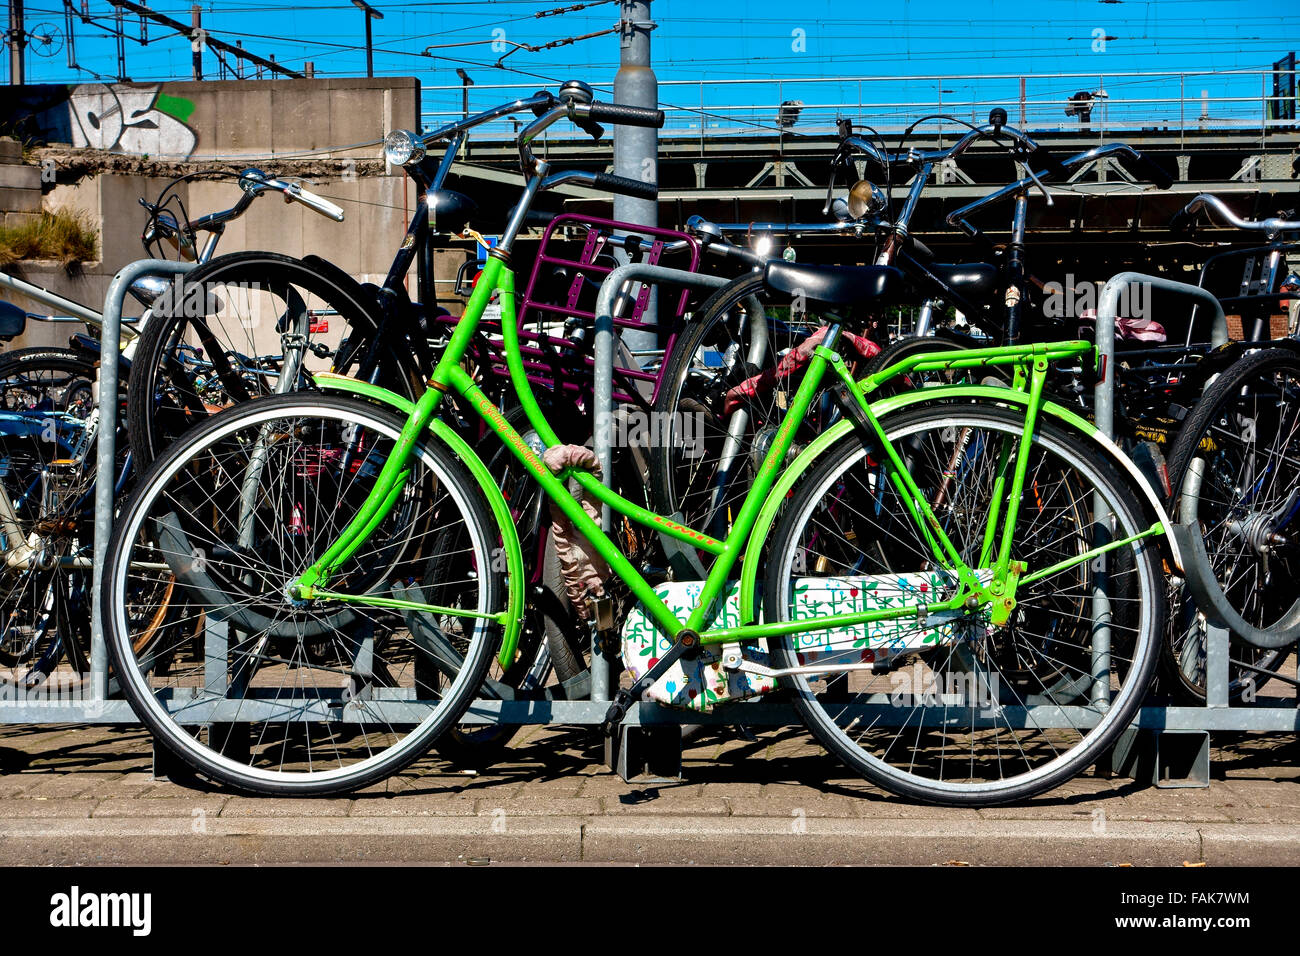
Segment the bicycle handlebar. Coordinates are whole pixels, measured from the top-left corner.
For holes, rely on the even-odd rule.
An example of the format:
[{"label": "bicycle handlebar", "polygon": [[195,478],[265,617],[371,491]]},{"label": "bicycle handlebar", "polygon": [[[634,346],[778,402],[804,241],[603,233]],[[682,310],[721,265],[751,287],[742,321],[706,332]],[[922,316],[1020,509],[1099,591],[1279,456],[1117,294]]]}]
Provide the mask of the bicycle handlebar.
[{"label": "bicycle handlebar", "polygon": [[[233,207],[181,223],[175,215],[165,209],[166,203],[159,205],[140,198],[140,204],[151,214],[141,237],[148,253],[155,242],[169,241],[186,260],[205,262],[213,255],[226,224],[242,216],[256,198],[271,189],[284,195],[286,202],[296,201],[318,213],[339,222],[344,220],[345,214],[342,208],[307,189],[297,182],[287,182],[267,176],[262,170],[250,167],[239,173],[238,183],[243,193]],[[202,250],[198,248],[196,234],[201,231],[210,234]]]},{"label": "bicycle handlebar", "polygon": [[1169,172],[1157,163],[1147,154],[1135,149],[1125,146],[1127,152],[1120,155],[1127,157],[1132,166],[1131,170],[1126,164],[1125,168],[1136,178],[1144,178],[1161,190],[1170,189],[1173,183],[1173,178]]},{"label": "bicycle handlebar", "polygon": [[296,201],[318,213],[339,222],[344,221],[345,214],[342,208],[302,187],[300,183],[287,183],[284,192],[286,201]]},{"label": "bicycle handlebar", "polygon": [[609,173],[599,172],[594,174],[593,182],[595,186],[610,192],[623,194],[630,197],[651,200],[658,199],[658,183],[642,181]]},{"label": "bicycle handlebar", "polygon": [[587,112],[591,119],[616,125],[661,129],[665,122],[665,114],[663,110],[645,108],[623,104],[592,102],[587,108]]},{"label": "bicycle handlebar", "polygon": [[882,152],[874,143],[854,133],[844,137],[841,143],[855,148],[882,167],[895,163],[915,164],[940,162],[958,156],[976,140],[987,137],[991,131],[997,134],[1004,132],[1023,144],[1031,151],[1042,148],[1026,134],[1013,127],[1003,125],[996,128],[986,125],[970,130],[952,146],[945,149],[927,150],[910,149],[905,151]]},{"label": "bicycle handlebar", "polygon": [[1272,217],[1261,220],[1244,220],[1237,216],[1220,198],[1210,193],[1200,193],[1170,219],[1170,230],[1180,231],[1193,225],[1196,216],[1202,209],[1208,207],[1216,212],[1231,226],[1248,231],[1257,231],[1273,234],[1300,230],[1300,221]]},{"label": "bicycle handlebar", "polygon": [[[536,117],[519,132],[517,141],[521,170],[527,179],[536,175],[542,178],[530,189],[546,189],[564,182],[584,182],[597,189],[652,201],[658,197],[658,185],[612,174],[573,170],[547,175],[549,164],[538,159],[532,152],[531,143],[559,119],[567,119],[597,139],[603,135],[602,121],[617,125],[659,128],[666,122],[663,110],[595,101],[592,87],[579,81],[569,81],[562,85],[559,96],[543,91],[493,107],[443,126],[426,135],[406,134],[424,147],[441,140],[448,141],[442,163],[431,182],[432,188],[440,188],[456,152],[470,130],[487,122],[517,113],[532,112]],[[401,164],[413,168],[425,160],[425,151],[420,149],[409,152]]]},{"label": "bicycle handlebar", "polygon": [[420,138],[426,147],[436,142],[466,131],[490,121],[519,112],[540,110],[542,116],[553,107],[558,100],[552,93],[540,91],[527,98],[523,98],[499,105],[452,123],[447,124]]},{"label": "bicycle handlebar", "polygon": [[259,169],[249,168],[240,173],[239,184],[248,196],[256,197],[269,188],[283,193],[286,202],[296,201],[318,213],[339,222],[344,221],[345,214],[342,208],[304,188],[300,182],[287,182],[269,177]]},{"label": "bicycle handlebar", "polygon": [[[422,137],[423,143],[427,146],[496,119],[516,113],[531,111],[541,119],[547,118],[548,114],[565,103],[559,98],[547,91],[539,91],[531,96],[504,103],[443,126]],[[665,121],[665,113],[661,110],[594,101],[586,104],[574,103],[573,121],[592,133],[591,124],[603,122],[619,125],[661,128]]]},{"label": "bicycle handlebar", "polygon": [[[1061,171],[1106,157],[1114,157],[1120,160],[1128,159],[1134,169],[1141,169],[1154,179],[1158,174],[1162,179],[1154,184],[1159,188],[1165,189],[1172,185],[1172,179],[1165,170],[1142,153],[1123,143],[1113,143],[1092,148],[1061,161],[1051,160]],[[1020,179],[954,211],[946,217],[947,224],[961,229],[969,235],[974,235],[974,227],[965,221],[973,213],[1017,193],[1022,189],[1036,184],[1036,175],[1031,175]],[[1124,165],[1125,171],[1137,178],[1137,174]],[[1035,154],[1043,148],[1035,147]],[[1043,174],[1051,172],[1045,169]]]},{"label": "bicycle handlebar", "polygon": [[654,200],[658,198],[658,188],[656,183],[643,181],[608,173],[583,170],[565,170],[545,177],[538,185],[538,190],[546,190],[564,183],[574,182],[582,183],[607,192],[618,193],[639,199]]}]

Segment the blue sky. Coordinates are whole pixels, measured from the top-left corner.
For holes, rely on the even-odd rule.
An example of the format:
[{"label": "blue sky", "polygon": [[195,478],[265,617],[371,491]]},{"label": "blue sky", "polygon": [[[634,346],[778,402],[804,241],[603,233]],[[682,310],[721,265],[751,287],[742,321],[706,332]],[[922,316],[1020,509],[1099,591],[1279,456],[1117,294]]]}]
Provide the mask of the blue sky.
[{"label": "blue sky", "polygon": [[[671,106],[705,108],[706,117],[682,112],[672,120],[680,128],[770,124],[774,103],[798,98],[811,107],[804,123],[833,120],[831,104],[869,103],[872,117],[916,115],[915,105],[943,100],[946,111],[982,118],[989,102],[1004,102],[1014,114],[1019,80],[963,80],[968,74],[1089,74],[1038,78],[1029,87],[1030,126],[1060,121],[1056,101],[1078,90],[1106,90],[1117,115],[1125,108],[1169,115],[1169,103],[1132,104],[1132,99],[1163,100],[1178,96],[1179,82],[1119,75],[1136,71],[1210,71],[1264,69],[1300,43],[1300,7],[1292,0],[1009,0],[938,0],[880,3],[771,0],[725,4],[685,0],[654,0],[653,54],[660,81],[749,81],[736,84],[663,86],[661,99]],[[430,88],[459,83],[454,68],[464,67],[480,87],[498,82],[537,86],[576,75],[596,83],[611,80],[617,64],[617,39],[609,34],[538,53],[518,49],[494,67],[507,42],[533,45],[607,29],[616,20],[617,6],[606,1],[560,15],[537,17],[540,12],[572,5],[575,0],[502,0],[468,3],[371,0],[386,16],[374,23],[377,75],[415,75],[425,84],[425,110],[459,110],[460,93]],[[362,13],[347,0],[300,6],[280,0],[212,0],[202,4],[204,25],[215,35],[298,68],[311,59],[318,75],[364,75]],[[66,48],[50,57],[28,54],[28,82],[85,82],[116,75],[115,43],[109,34],[77,19],[74,30],[79,71],[68,69]],[[126,40],[127,72],[135,81],[190,77],[190,43],[151,24],[148,47]],[[1188,97],[1259,97],[1261,78],[1257,76],[1182,80],[1180,89]],[[65,31],[59,0],[28,0],[27,28],[36,33],[43,23]],[[188,23],[190,3],[156,0],[152,7]],[[85,0],[91,15],[111,26],[113,9],[106,0]],[[482,88],[472,91],[471,105],[487,106],[507,95]],[[809,84],[817,77],[876,78],[836,84]],[[1216,102],[1211,112],[1260,109]],[[128,16],[128,35],[139,37],[139,22]],[[887,78],[938,75],[905,83]],[[217,66],[209,54],[205,70],[215,77]]]}]

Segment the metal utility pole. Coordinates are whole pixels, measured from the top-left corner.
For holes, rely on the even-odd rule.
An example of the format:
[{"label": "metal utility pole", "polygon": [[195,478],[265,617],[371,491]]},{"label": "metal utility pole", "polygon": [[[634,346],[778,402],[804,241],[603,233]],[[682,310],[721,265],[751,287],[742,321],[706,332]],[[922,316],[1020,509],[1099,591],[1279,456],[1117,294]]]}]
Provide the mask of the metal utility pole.
[{"label": "metal utility pole", "polygon": [[[620,22],[620,66],[615,78],[614,102],[653,109],[658,107],[657,79],[651,65],[650,32],[655,25],[650,19],[650,0],[622,0]],[[635,179],[657,181],[658,130],[618,125],[614,132],[614,174]],[[658,225],[658,204],[654,201],[615,195],[613,218],[650,226]]]},{"label": "metal utility pole", "polygon": [[129,81],[126,71],[125,62],[125,45],[124,14],[121,6],[115,6],[115,13],[116,26],[115,35],[118,65],[118,81],[124,83]]},{"label": "metal utility pole", "polygon": [[457,67],[456,72],[462,82],[462,94],[463,116],[466,120],[469,116],[468,88],[475,83],[463,68]]},{"label": "metal utility pole", "polygon": [[191,27],[193,78],[197,82],[203,80],[202,54],[203,46],[203,34],[201,24],[201,7],[196,4],[191,7]]},{"label": "metal utility pole", "polygon": [[22,85],[25,81],[25,48],[27,40],[24,28],[24,13],[23,0],[9,0],[9,21],[8,38],[10,49],[10,81],[12,85]]},{"label": "metal utility pole", "polygon": [[383,19],[383,14],[372,7],[364,0],[352,0],[353,4],[363,11],[365,15],[365,33],[367,76],[373,77],[372,19]]},{"label": "metal utility pole", "polygon": [[[650,0],[620,0],[620,66],[614,82],[614,102],[653,109],[658,108],[657,78],[651,66],[650,32],[656,27],[650,18]],[[613,136],[615,174],[638,180],[657,182],[658,131],[651,128],[615,126]],[[658,205],[656,201],[615,195],[613,199],[613,219],[649,226],[658,226]],[[624,343],[633,351],[655,348],[657,336],[653,333],[638,333],[627,329],[622,335]],[[651,323],[657,318],[657,298],[653,295],[644,314]]]}]

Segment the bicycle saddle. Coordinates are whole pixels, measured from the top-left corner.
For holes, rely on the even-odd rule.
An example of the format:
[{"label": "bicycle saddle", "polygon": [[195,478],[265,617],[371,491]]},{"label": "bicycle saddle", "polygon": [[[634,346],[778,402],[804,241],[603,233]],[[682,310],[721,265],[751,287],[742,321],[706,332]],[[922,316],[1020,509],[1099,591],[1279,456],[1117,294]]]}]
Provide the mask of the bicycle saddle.
[{"label": "bicycle saddle", "polygon": [[974,303],[983,304],[993,297],[998,287],[999,270],[996,266],[985,263],[960,263],[956,264],[930,263],[926,265],[927,270],[955,292]]},{"label": "bicycle saddle", "polygon": [[784,260],[770,260],[765,267],[764,279],[768,287],[778,292],[794,296],[801,295],[808,300],[834,305],[854,305],[870,300],[881,302],[901,301],[905,297],[907,284],[902,272],[892,266],[828,266],[790,263]]},{"label": "bicycle saddle", "polygon": [[0,301],[0,338],[7,341],[21,334],[25,331],[27,316],[25,311],[9,302]]},{"label": "bicycle saddle", "polygon": [[427,201],[435,220],[435,227],[444,232],[451,231],[458,232],[466,220],[474,215],[478,207],[474,200],[462,193],[446,188],[429,191]]}]

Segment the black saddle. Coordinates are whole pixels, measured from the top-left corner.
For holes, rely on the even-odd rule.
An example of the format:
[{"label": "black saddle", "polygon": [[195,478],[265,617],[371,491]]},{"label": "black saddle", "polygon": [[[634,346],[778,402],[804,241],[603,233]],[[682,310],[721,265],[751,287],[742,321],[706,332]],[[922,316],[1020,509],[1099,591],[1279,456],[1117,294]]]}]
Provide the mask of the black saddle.
[{"label": "black saddle", "polygon": [[0,301],[0,340],[7,341],[22,334],[25,330],[27,315],[25,311],[9,302]]},{"label": "black saddle", "polygon": [[802,295],[805,299],[829,305],[882,304],[905,300],[907,284],[902,272],[892,266],[837,266],[798,264],[779,259],[770,261],[765,265],[764,278],[769,288],[777,292],[793,296]]},{"label": "black saddle", "polygon": [[985,263],[969,263],[953,264],[931,263],[926,266],[929,272],[959,295],[973,303],[982,305],[987,303],[996,293],[998,287],[999,271],[996,266]]}]

